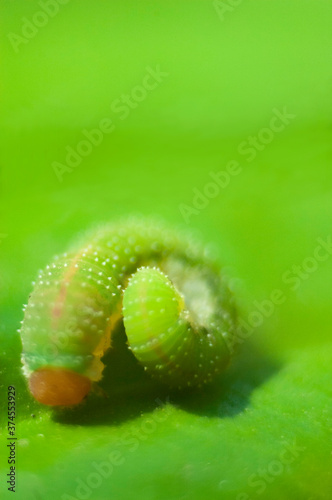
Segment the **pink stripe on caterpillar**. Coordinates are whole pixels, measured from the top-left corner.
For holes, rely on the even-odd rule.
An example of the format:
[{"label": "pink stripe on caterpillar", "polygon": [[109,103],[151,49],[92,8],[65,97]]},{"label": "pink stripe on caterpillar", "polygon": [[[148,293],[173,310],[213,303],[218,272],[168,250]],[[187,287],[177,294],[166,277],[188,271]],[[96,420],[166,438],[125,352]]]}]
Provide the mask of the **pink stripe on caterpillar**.
[{"label": "pink stripe on caterpillar", "polygon": [[67,294],[67,284],[73,277],[76,273],[78,269],[77,263],[82,255],[82,251],[74,257],[70,266],[64,276],[59,293],[52,311],[52,328],[56,329],[63,310],[63,309]]}]

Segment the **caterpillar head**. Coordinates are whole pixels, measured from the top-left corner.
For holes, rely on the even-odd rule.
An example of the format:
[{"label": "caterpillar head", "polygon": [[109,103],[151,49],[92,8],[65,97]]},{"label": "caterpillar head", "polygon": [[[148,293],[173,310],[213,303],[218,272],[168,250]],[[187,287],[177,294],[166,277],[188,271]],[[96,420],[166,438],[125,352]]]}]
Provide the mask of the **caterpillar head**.
[{"label": "caterpillar head", "polygon": [[61,368],[44,367],[32,373],[29,379],[29,387],[30,391],[36,400],[46,405],[57,406],[68,406],[77,404],[81,402],[91,389],[91,383],[90,379],[73,371]]}]

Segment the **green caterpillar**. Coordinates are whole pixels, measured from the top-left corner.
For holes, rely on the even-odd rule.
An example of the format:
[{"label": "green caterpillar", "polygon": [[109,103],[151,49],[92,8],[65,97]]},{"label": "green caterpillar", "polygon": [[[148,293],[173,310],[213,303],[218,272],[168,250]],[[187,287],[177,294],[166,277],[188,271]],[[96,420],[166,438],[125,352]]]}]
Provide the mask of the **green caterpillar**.
[{"label": "green caterpillar", "polygon": [[159,223],[140,219],[130,219],[117,223],[103,226],[88,234],[83,244],[78,244],[67,253],[55,258],[39,275],[26,307],[21,329],[23,374],[27,377],[30,391],[37,400],[47,405],[77,405],[90,391],[92,383],[100,380],[104,366],[100,358],[111,345],[112,332],[116,323],[123,317],[129,348],[149,373],[171,387],[200,386],[209,382],[229,364],[231,351],[227,346],[233,343],[236,332],[236,310],[233,297],[217,264],[207,257],[204,247]]}]

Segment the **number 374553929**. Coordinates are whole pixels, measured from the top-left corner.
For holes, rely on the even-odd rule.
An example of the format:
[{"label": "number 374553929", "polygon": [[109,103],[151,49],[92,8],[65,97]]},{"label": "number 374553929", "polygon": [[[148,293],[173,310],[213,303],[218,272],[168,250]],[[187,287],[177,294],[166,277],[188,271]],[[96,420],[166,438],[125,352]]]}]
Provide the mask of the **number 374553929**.
[{"label": "number 374553929", "polygon": [[10,436],[14,436],[15,434],[15,415],[16,417],[15,408],[16,408],[15,401],[15,387],[9,385],[8,390],[8,432]]}]

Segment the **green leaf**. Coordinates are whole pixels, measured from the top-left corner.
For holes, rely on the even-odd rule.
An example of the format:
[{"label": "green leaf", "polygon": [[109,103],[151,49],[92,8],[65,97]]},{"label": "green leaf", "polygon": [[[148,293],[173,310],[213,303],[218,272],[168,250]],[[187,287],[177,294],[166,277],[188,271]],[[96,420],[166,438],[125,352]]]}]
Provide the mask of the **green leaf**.
[{"label": "green leaf", "polygon": [[[57,2],[45,25],[29,32],[26,22],[43,24],[42,3],[19,1],[0,4],[3,33],[0,43],[2,70],[0,193],[0,498],[22,500],[128,500],[229,500],[290,500],[330,500],[332,488],[331,421],[332,354],[331,333],[331,295],[332,261],[330,248],[332,199],[331,139],[331,1],[207,2],[152,1],[130,2]],[[54,411],[39,404],[30,396],[20,367],[21,341],[17,332],[36,273],[90,226],[136,212],[146,215],[160,215],[170,224],[199,232],[202,240],[210,244],[229,277],[243,318],[242,342],[230,368],[214,384],[200,392],[173,393],[149,379],[125,347],[123,327],[119,326],[101,386],[79,408]],[[8,386],[16,386],[16,494],[8,492],[9,454],[7,406]],[[26,39],[18,44],[10,33]],[[132,108],[121,100],[130,95]],[[221,15],[222,3],[230,7]],[[85,148],[92,152],[76,157]],[[156,87],[148,91],[143,82]]]}]

